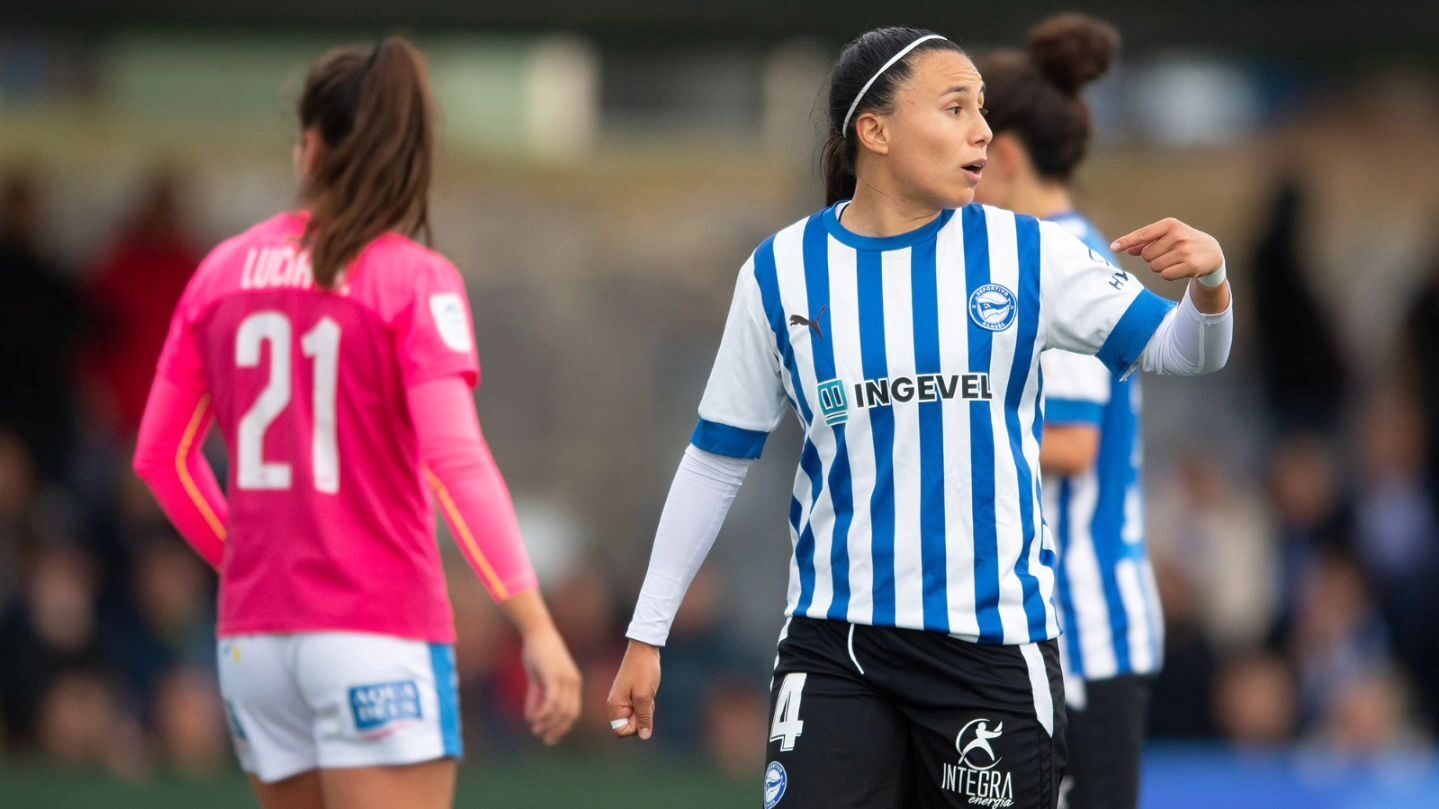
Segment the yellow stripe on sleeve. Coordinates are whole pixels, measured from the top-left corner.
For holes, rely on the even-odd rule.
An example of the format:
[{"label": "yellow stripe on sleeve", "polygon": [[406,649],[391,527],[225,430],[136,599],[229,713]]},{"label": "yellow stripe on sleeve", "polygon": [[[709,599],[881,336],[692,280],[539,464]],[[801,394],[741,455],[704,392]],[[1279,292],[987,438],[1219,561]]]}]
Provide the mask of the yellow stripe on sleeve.
[{"label": "yellow stripe on sleeve", "polygon": [[210,394],[204,394],[200,400],[178,447],[176,458],[176,469],[182,485],[195,505],[221,542],[227,539],[225,528],[199,490],[188,470],[187,457],[205,416],[210,400]]},{"label": "yellow stripe on sleeve", "polygon": [[468,526],[444,484],[426,467],[425,474],[441,505],[464,545],[475,561],[478,568],[498,600],[503,601],[509,597],[508,590],[480,550]]}]

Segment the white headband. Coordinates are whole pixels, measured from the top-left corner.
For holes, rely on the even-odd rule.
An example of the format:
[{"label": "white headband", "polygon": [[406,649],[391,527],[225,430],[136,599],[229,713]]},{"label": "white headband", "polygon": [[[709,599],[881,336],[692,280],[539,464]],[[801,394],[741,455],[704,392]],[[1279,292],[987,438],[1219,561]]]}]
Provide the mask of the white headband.
[{"label": "white headband", "polygon": [[877,79],[919,45],[929,40],[946,38],[938,34],[929,34],[920,37],[902,49],[889,59],[862,87],[851,104],[842,124],[841,133],[842,137],[847,137],[848,124],[863,97]]}]

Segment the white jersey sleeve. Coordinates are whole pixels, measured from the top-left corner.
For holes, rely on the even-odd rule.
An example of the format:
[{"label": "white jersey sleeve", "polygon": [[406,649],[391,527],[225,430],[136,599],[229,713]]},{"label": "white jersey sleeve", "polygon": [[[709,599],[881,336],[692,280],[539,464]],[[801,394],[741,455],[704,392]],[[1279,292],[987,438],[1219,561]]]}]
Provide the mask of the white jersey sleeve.
[{"label": "white jersey sleeve", "polygon": [[1081,424],[1099,426],[1102,421],[1104,407],[1110,400],[1113,373],[1096,357],[1055,349],[1041,353],[1041,368],[1044,380],[1045,420],[1048,424],[1067,425]]},{"label": "white jersey sleeve", "polygon": [[700,449],[718,455],[751,459],[759,457],[768,434],[778,425],[785,411],[786,395],[781,376],[783,364],[776,348],[772,329],[766,317],[761,293],[751,258],[740,272],[722,339],[699,409],[700,419],[690,442]]},{"label": "white jersey sleeve", "polygon": [[1057,223],[1045,221],[1040,223],[1042,264],[1041,303],[1046,348],[1055,348],[1097,356],[1112,371],[1122,373],[1129,371],[1139,359],[1144,349],[1173,304],[1149,291],[1132,275],[1114,266]]}]

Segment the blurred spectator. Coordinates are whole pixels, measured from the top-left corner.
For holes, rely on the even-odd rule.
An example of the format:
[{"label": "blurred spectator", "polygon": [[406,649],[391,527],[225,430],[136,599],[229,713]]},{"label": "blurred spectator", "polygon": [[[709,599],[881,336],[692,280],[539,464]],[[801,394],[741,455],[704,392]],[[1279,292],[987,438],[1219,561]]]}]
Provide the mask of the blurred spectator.
[{"label": "blurred spectator", "polygon": [[1389,652],[1388,634],[1359,567],[1347,557],[1332,551],[1326,553],[1313,565],[1300,585],[1300,598],[1289,652],[1299,674],[1300,721],[1307,725],[1317,720],[1327,705],[1333,704],[1346,689],[1370,672],[1387,664]]},{"label": "blurred spectator", "polygon": [[1439,706],[1439,587],[1439,519],[1435,507],[1435,486],[1426,466],[1424,423],[1416,402],[1406,391],[1394,386],[1377,392],[1365,405],[1359,426],[1360,484],[1358,531],[1356,553],[1376,586],[1377,596],[1394,644],[1395,652],[1421,688],[1420,703],[1432,715]]},{"label": "blurred spectator", "polygon": [[231,761],[226,720],[215,677],[212,670],[181,666],[168,673],[159,687],[154,711],[158,750],[166,763],[191,776],[213,774]]},{"label": "blurred spectator", "polygon": [[[737,642],[726,630],[723,580],[714,566],[706,566],[698,572],[676,616],[663,654],[665,731],[666,737],[679,750],[698,751],[717,742],[709,734],[707,708],[715,688],[741,689],[745,686],[767,686],[767,676],[757,679],[755,670],[745,664],[749,658],[742,643]],[[737,704],[733,710],[743,710],[745,705]],[[762,727],[756,738],[764,740]],[[735,717],[725,721],[749,721]],[[725,729],[715,729],[722,735]]]},{"label": "blurred spectator", "polygon": [[1342,352],[1332,330],[1334,322],[1322,309],[1311,288],[1314,273],[1304,252],[1303,223],[1305,194],[1297,179],[1291,178],[1281,182],[1270,205],[1270,221],[1261,234],[1252,265],[1256,270],[1247,277],[1253,285],[1255,338],[1252,344],[1260,359],[1261,379],[1272,423],[1281,434],[1296,429],[1329,432],[1336,426],[1345,397],[1348,376]]},{"label": "blurred spectator", "polygon": [[20,562],[23,554],[33,541],[32,509],[38,486],[36,471],[27,447],[17,436],[0,429],[0,604],[7,604],[15,594],[20,583]]},{"label": "blurred spectator", "polygon": [[126,597],[109,609],[103,619],[106,658],[118,669],[135,700],[147,727],[160,727],[166,719],[160,711],[161,688],[181,669],[193,669],[213,675],[215,647],[210,580],[213,576],[197,555],[180,541],[165,533],[153,538],[139,552],[133,564]]},{"label": "blurred spectator", "polygon": [[1427,475],[1430,480],[1439,480],[1439,254],[1435,255],[1433,263],[1410,311],[1401,338],[1401,353],[1406,364],[1405,375],[1417,394],[1424,421]]},{"label": "blurred spectator", "polygon": [[1301,606],[1301,585],[1323,553],[1348,548],[1352,541],[1353,514],[1343,493],[1333,452],[1324,440],[1315,434],[1293,433],[1279,443],[1270,461],[1269,492],[1278,552],[1274,623],[1269,640],[1277,647],[1284,646]]},{"label": "blurred spectator", "polygon": [[1152,695],[1148,735],[1164,739],[1195,739],[1212,737],[1215,733],[1210,689],[1218,662],[1216,653],[1199,611],[1198,596],[1194,583],[1183,566],[1158,557],[1155,561],[1156,581],[1165,613],[1164,665],[1156,679]]},{"label": "blurred spectator", "polygon": [[162,170],[148,179],[136,205],[98,259],[90,276],[88,293],[97,321],[87,352],[86,365],[97,395],[97,408],[103,420],[121,441],[131,438],[137,430],[157,360],[167,334],[170,316],[201,256],[184,223],[177,176]]},{"label": "blurred spectator", "polygon": [[[22,596],[10,604],[0,616],[0,673],[0,712],[5,718],[9,741],[23,749],[40,743],[42,711],[47,710],[47,695],[63,674],[74,673],[88,684],[105,670],[99,643],[96,610],[96,572],[87,556],[74,549],[44,546],[33,552],[27,566]],[[78,693],[93,697],[93,691],[74,686]]]},{"label": "blurred spectator", "polygon": [[86,318],[81,302],[62,271],[47,257],[40,243],[40,204],[37,178],[22,168],[0,178],[0,347],[0,380],[0,427],[13,432],[27,443],[43,480],[60,483],[67,472],[74,441],[73,360],[84,333]]},{"label": "blurred spectator", "polygon": [[144,746],[137,727],[123,714],[112,685],[95,671],[75,669],[58,673],[37,704],[36,739],[39,751],[55,762],[70,765],[102,765],[122,774],[137,775],[144,766]]},{"label": "blurred spectator", "polygon": [[1371,758],[1386,754],[1405,753],[1412,754],[1423,749],[1426,742],[1414,724],[1407,688],[1401,677],[1388,669],[1376,669],[1353,681],[1327,709],[1320,730],[1320,737],[1327,746],[1344,755],[1362,758]]},{"label": "blurred spectator", "polygon": [[1296,697],[1291,672],[1281,658],[1267,653],[1250,653],[1236,658],[1226,665],[1214,684],[1217,721],[1225,736],[1230,742],[1243,747],[1277,746],[1291,740],[1296,726]]},{"label": "blurred spectator", "polygon": [[1264,504],[1255,496],[1255,489],[1222,467],[1212,452],[1192,447],[1174,461],[1172,475],[1149,488],[1148,527],[1154,559],[1171,563],[1177,576],[1181,570],[1193,589],[1198,623],[1213,641],[1224,647],[1248,645],[1260,639],[1270,626],[1274,607],[1274,550]]},{"label": "blurred spectator", "polygon": [[763,686],[739,680],[720,677],[711,679],[702,706],[703,749],[713,764],[736,779],[750,778],[764,767],[768,729],[768,698]]}]

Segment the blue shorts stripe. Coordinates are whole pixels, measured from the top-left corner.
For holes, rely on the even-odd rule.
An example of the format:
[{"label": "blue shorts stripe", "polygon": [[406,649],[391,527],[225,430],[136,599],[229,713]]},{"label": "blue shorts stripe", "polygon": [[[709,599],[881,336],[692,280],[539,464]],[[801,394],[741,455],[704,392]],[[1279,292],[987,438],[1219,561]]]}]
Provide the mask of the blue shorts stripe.
[{"label": "blue shorts stripe", "polygon": [[458,680],[453,646],[446,644],[429,644],[436,693],[438,698],[440,724],[443,743],[444,756],[458,758],[463,757],[463,746],[458,691]]}]

